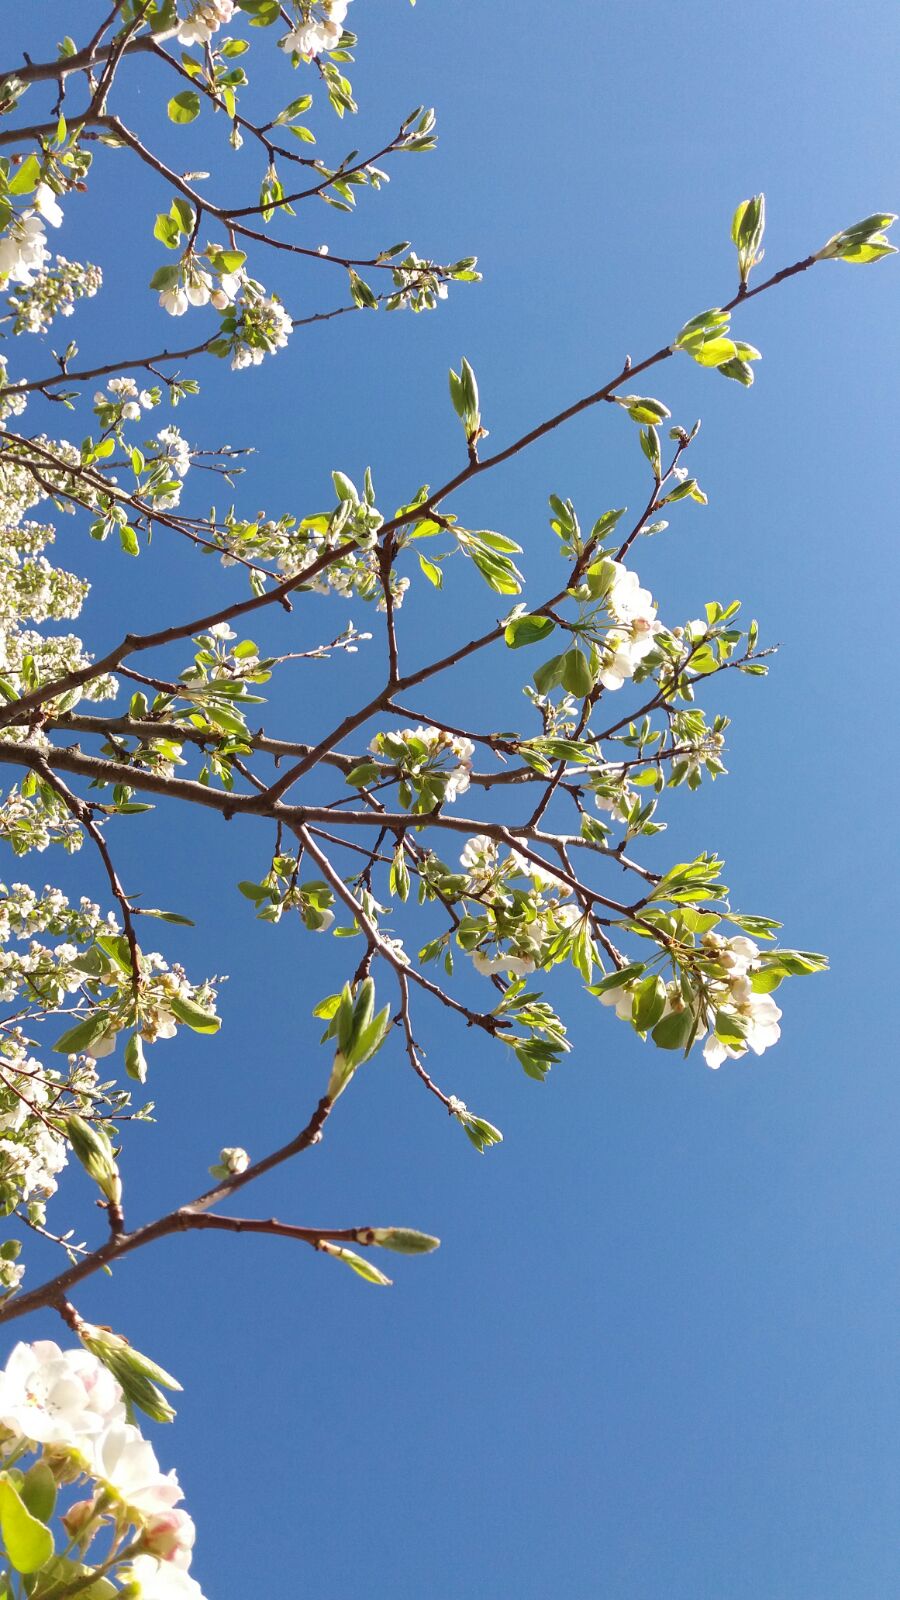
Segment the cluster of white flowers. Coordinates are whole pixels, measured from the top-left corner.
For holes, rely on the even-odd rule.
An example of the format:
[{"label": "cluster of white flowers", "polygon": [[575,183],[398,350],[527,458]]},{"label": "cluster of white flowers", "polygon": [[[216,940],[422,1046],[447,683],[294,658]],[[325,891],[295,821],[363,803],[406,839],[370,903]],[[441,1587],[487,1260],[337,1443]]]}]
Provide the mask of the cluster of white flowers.
[{"label": "cluster of white flowers", "polygon": [[49,258],[46,241],[46,236],[41,218],[32,210],[12,219],[0,240],[0,284],[13,283],[28,286]]},{"label": "cluster of white flowers", "polygon": [[[42,468],[43,485],[37,482],[33,472],[16,457],[17,446],[0,456],[0,674],[16,694],[24,694],[37,685],[58,680],[90,663],[80,639],[72,634],[46,636],[20,626],[28,617],[35,621],[78,617],[90,585],[39,557],[41,551],[55,538],[53,529],[27,519],[27,513],[48,495],[44,484],[58,485],[64,493],[73,484],[67,469],[80,461],[79,452],[66,440],[50,440],[42,435],[36,438],[33,445],[54,458]],[[54,703],[59,709],[72,709],[81,699],[100,700],[116,695],[116,679],[106,674],[61,695]],[[44,736],[13,728],[7,730],[7,738],[32,737],[38,744]]]},{"label": "cluster of white flowers", "polygon": [[[515,920],[512,932],[502,931],[492,950],[486,942],[471,951],[474,968],[485,976],[503,972],[512,977],[525,976],[535,971],[545,958],[550,943],[561,931],[571,928],[583,915],[577,905],[564,903],[572,897],[572,888],[548,868],[530,859],[514,848],[502,861],[498,843],[487,835],[479,835],[468,840],[460,856],[461,865],[466,869],[471,891],[482,906],[494,908],[503,918],[513,905],[513,888],[521,895],[521,886],[514,881],[523,877],[528,880],[529,915]],[[504,949],[498,940],[505,940],[509,947]]]},{"label": "cluster of white flowers", "polygon": [[618,690],[633,675],[643,659],[653,650],[657,634],[665,631],[657,616],[651,593],[640,586],[638,575],[616,560],[608,563],[614,570],[613,582],[605,597],[607,607],[615,621],[623,625],[610,631],[604,640],[605,651],[599,674],[599,681],[608,690]]},{"label": "cluster of white flowers", "polygon": [[[50,1197],[56,1190],[56,1176],[67,1162],[67,1146],[63,1135],[55,1130],[45,1115],[45,1109],[58,1098],[61,1084],[58,1074],[45,1070],[40,1062],[29,1056],[19,1037],[5,1041],[0,1059],[0,1193],[5,1208]],[[21,1278],[24,1268],[17,1267],[4,1275],[4,1288],[13,1288]]]},{"label": "cluster of white flowers", "polygon": [[28,394],[22,392],[18,384],[10,384],[8,380],[8,364],[5,356],[0,353],[0,431],[3,431],[6,421],[11,417],[18,416],[22,414],[26,408],[28,400]]},{"label": "cluster of white flowers", "polygon": [[96,265],[69,260],[58,254],[52,265],[43,266],[26,285],[21,283],[16,293],[9,294],[9,305],[14,314],[12,332],[17,335],[24,333],[42,334],[47,332],[56,316],[72,316],[77,300],[94,297],[102,286],[102,270]]},{"label": "cluster of white flowers", "polygon": [[[469,788],[475,744],[467,738],[432,726],[420,725],[414,729],[404,729],[387,734],[377,734],[370,742],[370,751],[397,764],[405,775],[416,781],[438,776],[443,780],[443,799],[452,802]],[[446,763],[448,758],[454,763],[448,770]]]},{"label": "cluster of white flowers", "polygon": [[336,49],[342,35],[350,0],[322,0],[316,11],[310,6],[304,6],[304,18],[279,41],[281,48],[290,53],[295,53],[308,58]]},{"label": "cluster of white flowers", "polygon": [[[180,963],[170,966],[160,952],[142,952],[140,1014],[138,1026],[141,1037],[149,1043],[175,1037],[179,1021],[173,1009],[173,1002],[183,1002],[212,1014],[216,996],[214,986],[208,979],[197,985],[191,982]],[[111,971],[105,981],[116,985],[116,990],[103,1009],[104,1028],[84,1048],[84,1055],[90,1060],[103,1059],[114,1052],[119,1034],[134,1026],[134,1004],[130,974]]]},{"label": "cluster of white flowers", "polygon": [[496,840],[486,835],[479,835],[469,839],[460,854],[460,863],[465,868],[473,890],[477,890],[488,883],[497,872],[500,858],[500,847]]},{"label": "cluster of white flowers", "polygon": [[34,622],[74,618],[79,614],[89,589],[86,581],[63,569],[55,567],[40,553],[54,538],[53,528],[33,522],[24,522],[15,527],[0,527],[0,627],[30,620]]},{"label": "cluster of white flowers", "polygon": [[727,939],[712,933],[704,936],[703,947],[714,956],[717,967],[723,969],[723,975],[710,984],[713,1000],[708,1017],[710,1028],[715,1024],[715,1012],[720,1009],[737,1018],[745,1036],[740,1044],[725,1043],[711,1033],[704,1045],[704,1058],[710,1067],[717,1068],[727,1059],[739,1059],[750,1050],[758,1056],[780,1039],[779,1023],[782,1013],[770,994],[756,992],[752,986],[751,973],[759,967],[760,950],[755,942],[744,936]]},{"label": "cluster of white flowers", "polygon": [[606,763],[592,777],[592,785],[596,809],[609,813],[616,821],[626,821],[636,793],[628,784],[627,769],[624,764]]},{"label": "cluster of white flowers", "polygon": [[162,448],[161,454],[171,472],[182,480],[187,474],[191,465],[191,451],[188,443],[175,425],[169,425],[157,433],[156,438]]},{"label": "cluster of white flowers", "polygon": [[159,298],[160,306],[173,316],[180,316],[186,313],[190,307],[200,307],[210,304],[219,311],[224,311],[233,304],[244,282],[243,273],[239,270],[221,273],[215,279],[196,257],[191,251],[182,260],[177,281],[161,291]]},{"label": "cluster of white flowers", "polygon": [[[43,636],[33,631],[20,629],[0,619],[0,673],[18,694],[23,694],[36,684],[54,683],[90,664],[91,658],[85,651],[81,640],[73,634]],[[49,704],[59,709],[72,709],[82,698],[94,701],[113,698],[118,690],[117,680],[105,674],[61,695]],[[22,675],[26,672],[31,675],[27,679]]]},{"label": "cluster of white flowers", "polygon": [[[704,952],[713,962],[711,969],[704,972],[704,984],[708,998],[696,1035],[705,1039],[703,1054],[708,1067],[717,1068],[727,1059],[741,1059],[749,1050],[759,1056],[780,1038],[781,1011],[770,994],[754,991],[751,974],[759,967],[760,949],[753,941],[743,936],[728,938],[708,932],[701,941]],[[635,984],[629,983],[607,990],[599,995],[602,1004],[613,1007],[622,1020],[632,1021]],[[685,1009],[686,1003],[679,984],[673,981],[667,985],[665,1005],[660,1018]],[[726,1042],[716,1036],[717,1015],[720,1011],[729,1020],[733,1041]]]},{"label": "cluster of white flowers", "polygon": [[[123,1390],[109,1369],[88,1349],[63,1350],[50,1340],[16,1344],[0,1377],[0,1449],[7,1459],[37,1452],[59,1484],[86,1483],[90,1492],[63,1512],[62,1522],[82,1561],[89,1561],[89,1547],[95,1536],[111,1530],[119,1555],[108,1570],[135,1600],[203,1600],[201,1588],[189,1574],[195,1536],[193,1519],[177,1505],[184,1498],[175,1471],[162,1471],[152,1446],[129,1420]],[[83,1330],[102,1337],[100,1329]]]},{"label": "cluster of white flowers", "polygon": [[0,288],[12,283],[28,287],[51,259],[47,246],[44,223],[59,228],[64,217],[54,192],[46,182],[39,182],[35,190],[31,206],[20,214],[12,217],[0,239]]},{"label": "cluster of white flowers", "polygon": [[240,370],[249,366],[261,364],[267,354],[272,354],[286,346],[293,327],[292,320],[276,296],[267,296],[245,283],[242,297],[233,317],[226,317],[224,324],[231,359],[230,363],[232,370]]},{"label": "cluster of white flowers", "polygon": [[40,933],[47,933],[73,941],[88,943],[99,935],[118,934],[119,928],[113,913],[102,914],[97,904],[83,896],[75,908],[60,889],[47,885],[40,896],[30,885],[16,882],[10,886],[0,883],[0,944],[6,944],[11,937],[24,938]]},{"label": "cluster of white flowers", "polygon": [[119,421],[136,421],[140,419],[143,410],[153,409],[160,401],[159,389],[140,389],[134,379],[123,376],[108,380],[107,387],[110,393],[100,390],[94,393],[94,407],[103,426],[107,427]]},{"label": "cluster of white flowers", "polygon": [[83,841],[82,828],[68,810],[59,803],[51,807],[44,799],[22,795],[17,785],[13,785],[7,794],[0,802],[0,837],[9,844],[18,857],[33,851],[43,852],[52,844],[61,844],[70,853],[79,849]]},{"label": "cluster of white flowers", "polygon": [[226,25],[231,21],[235,8],[234,0],[187,0],[186,4],[182,1],[177,7],[179,13],[177,39],[183,46],[206,45],[219,28]]},{"label": "cluster of white flowers", "polygon": [[448,285],[438,277],[431,263],[422,261],[414,251],[410,251],[404,258],[393,267],[392,276],[394,291],[387,300],[387,309],[391,310],[407,308],[417,312],[434,309],[438,301],[448,298]]}]

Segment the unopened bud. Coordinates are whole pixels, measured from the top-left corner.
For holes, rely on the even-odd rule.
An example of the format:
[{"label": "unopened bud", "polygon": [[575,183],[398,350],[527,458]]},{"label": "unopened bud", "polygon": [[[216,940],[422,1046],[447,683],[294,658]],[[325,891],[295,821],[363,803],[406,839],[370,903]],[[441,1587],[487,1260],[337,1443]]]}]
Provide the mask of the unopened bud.
[{"label": "unopened bud", "polygon": [[241,1147],[226,1147],[220,1151],[220,1164],[226,1168],[229,1174],[236,1175],[245,1172],[250,1164],[249,1154]]},{"label": "unopened bud", "polygon": [[141,1551],[163,1561],[173,1561],[178,1565],[186,1565],[185,1556],[188,1560],[195,1541],[195,1526],[189,1514],[179,1509],[172,1509],[151,1517],[146,1523],[141,1536]]},{"label": "unopened bud", "polygon": [[365,1243],[370,1239],[372,1243],[399,1253],[409,1254],[428,1253],[439,1247],[440,1239],[417,1230],[401,1228],[382,1228],[367,1231]]},{"label": "unopened bud", "polygon": [[96,1515],[96,1502],[92,1499],[78,1501],[71,1505],[61,1517],[62,1524],[70,1539],[76,1542],[89,1542],[92,1528]]}]

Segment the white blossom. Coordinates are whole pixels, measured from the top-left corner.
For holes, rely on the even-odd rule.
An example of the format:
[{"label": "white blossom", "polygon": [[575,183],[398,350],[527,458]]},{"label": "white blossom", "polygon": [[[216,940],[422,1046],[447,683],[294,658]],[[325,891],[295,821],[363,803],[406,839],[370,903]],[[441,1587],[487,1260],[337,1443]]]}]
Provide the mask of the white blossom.
[{"label": "white blossom", "polygon": [[341,38],[350,0],[321,0],[318,17],[314,11],[308,19],[294,28],[279,41],[281,48],[291,53],[296,53],[309,58],[336,48]]},{"label": "white blossom", "polygon": [[178,10],[186,10],[183,20],[179,19],[177,37],[182,46],[206,45],[218,29],[231,21],[235,9],[234,0],[189,0],[185,8],[182,0]]},{"label": "white blossom", "polygon": [[151,1444],[145,1440],[136,1426],[123,1421],[107,1427],[84,1452],[90,1472],[114,1500],[140,1521],[168,1511],[183,1497],[174,1470],[163,1474]]},{"label": "white blossom", "polygon": [[500,952],[492,957],[480,950],[475,950],[472,955],[473,963],[477,972],[487,975],[504,972],[512,976],[525,976],[535,971],[537,963],[531,956]]},{"label": "white blossom", "polygon": [[32,1344],[20,1343],[15,1346],[0,1377],[0,1423],[16,1437],[38,1443],[55,1445],[82,1452],[91,1448],[110,1426],[124,1426],[125,1409],[119,1384],[97,1358],[82,1348],[63,1352],[53,1341],[41,1340]]},{"label": "white blossom", "polygon": [[169,1562],[157,1560],[151,1556],[142,1554],[135,1557],[128,1567],[120,1570],[121,1575],[129,1580],[129,1595],[134,1595],[136,1600],[203,1600],[202,1590],[197,1582],[183,1569]]},{"label": "white blossom", "polygon": [[35,275],[42,269],[49,258],[42,219],[36,212],[28,211],[13,219],[0,239],[0,284],[4,280],[27,286],[32,282]]}]

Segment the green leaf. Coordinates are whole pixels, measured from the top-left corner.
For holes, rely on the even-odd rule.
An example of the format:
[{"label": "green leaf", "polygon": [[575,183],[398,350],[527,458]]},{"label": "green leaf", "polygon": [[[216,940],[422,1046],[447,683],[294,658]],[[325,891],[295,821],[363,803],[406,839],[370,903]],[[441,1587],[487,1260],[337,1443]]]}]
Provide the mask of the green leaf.
[{"label": "green leaf", "polygon": [[437,588],[442,588],[443,584],[443,574],[441,568],[426,558],[423,554],[419,553],[418,558],[421,570],[428,580]]},{"label": "green leaf", "polygon": [[221,1020],[215,1013],[207,1011],[195,1002],[181,997],[172,997],[167,1000],[168,1007],[176,1018],[194,1031],[203,1034],[215,1034],[221,1026]]},{"label": "green leaf", "polygon": [[670,411],[663,403],[653,398],[629,395],[613,397],[616,403],[623,407],[633,421],[644,424],[657,424],[670,416]]},{"label": "green leaf", "polygon": [[379,776],[380,770],[376,764],[370,761],[363,761],[356,765],[346,774],[345,781],[349,786],[361,788],[369,784]]},{"label": "green leaf", "polygon": [[147,1068],[143,1045],[140,1035],[135,1033],[129,1039],[126,1045],[124,1055],[124,1062],[126,1073],[132,1078],[142,1084],[146,1082]]},{"label": "green leaf", "polygon": [[690,1008],[681,1011],[671,1012],[660,1020],[653,1029],[651,1036],[657,1046],[664,1049],[682,1049],[687,1044],[694,1027],[694,1018]]},{"label": "green leaf", "polygon": [[650,975],[637,986],[632,1007],[632,1019],[634,1027],[641,1032],[647,1032],[657,1024],[662,1017],[666,1001],[666,987],[661,977],[657,975]]},{"label": "green leaf", "polygon": [[507,625],[504,634],[505,643],[513,650],[541,641],[554,631],[555,623],[550,617],[535,615],[525,615],[516,618]]},{"label": "green leaf", "polygon": [[[181,235],[181,231],[177,223],[169,213],[159,213],[156,217],[153,231],[154,237],[170,249],[177,249]],[[167,283],[158,284],[155,280],[159,274],[155,274],[150,287],[169,287]]]},{"label": "green leaf", "polygon": [[380,1286],[390,1286],[392,1281],[369,1261],[349,1249],[329,1245],[326,1248],[327,1254],[342,1261],[365,1281]]},{"label": "green leaf", "polygon": [[133,557],[140,556],[140,547],[137,535],[133,527],[129,523],[119,524],[119,532],[120,544],[123,551]]},{"label": "green leaf", "polygon": [[53,1047],[55,1053],[76,1054],[83,1051],[107,1030],[109,1023],[108,1017],[102,1014],[94,1013],[79,1022],[63,1034]]},{"label": "green leaf", "polygon": [[15,195],[30,193],[35,189],[41,178],[41,166],[39,160],[31,153],[25,159],[18,168],[8,185],[8,193]]},{"label": "green leaf", "polygon": [[238,0],[239,9],[250,15],[252,26],[265,27],[277,22],[280,16],[280,9],[279,0]]},{"label": "green leaf", "polygon": [[55,1507],[57,1495],[56,1481],[50,1468],[44,1460],[36,1460],[25,1475],[20,1491],[24,1504],[33,1517],[43,1524],[49,1523]]},{"label": "green leaf", "polygon": [[535,686],[540,694],[546,696],[550,690],[561,682],[561,673],[564,656],[558,655],[550,659],[535,671],[534,676]]},{"label": "green leaf", "polygon": [[574,645],[562,658],[561,679],[563,687],[579,699],[584,699],[590,694],[594,684],[594,675],[589,662],[581,649]]},{"label": "green leaf", "polygon": [[197,118],[200,112],[200,96],[195,90],[185,90],[168,101],[167,108],[169,119],[175,124],[188,124]]},{"label": "green leaf", "polygon": [[54,1541],[49,1528],[31,1514],[9,1477],[5,1473],[0,1479],[0,1528],[6,1552],[13,1567],[18,1573],[27,1575],[39,1571],[54,1555]]}]

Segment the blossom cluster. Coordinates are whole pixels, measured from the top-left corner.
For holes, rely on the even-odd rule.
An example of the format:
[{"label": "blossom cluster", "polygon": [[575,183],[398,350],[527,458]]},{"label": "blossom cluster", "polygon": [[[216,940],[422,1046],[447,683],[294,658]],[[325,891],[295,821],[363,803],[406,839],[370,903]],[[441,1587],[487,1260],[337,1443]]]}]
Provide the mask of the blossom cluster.
[{"label": "blossom cluster", "polygon": [[[704,1045],[703,1053],[708,1066],[717,1068],[727,1059],[740,1059],[749,1050],[759,1056],[780,1038],[779,1023],[782,1013],[769,993],[754,991],[751,975],[759,969],[761,951],[755,942],[743,936],[726,939],[714,933],[707,933],[702,942],[722,975],[711,977],[707,1010],[707,1025],[719,1031],[710,1034]],[[724,1029],[717,1014],[724,1012],[730,1023],[743,1037],[729,1041],[718,1036],[722,1031],[729,1032],[728,1023]]]},{"label": "blossom cluster", "polygon": [[[72,634],[42,635],[21,625],[25,620],[75,619],[80,612],[90,586],[84,581],[42,559],[40,553],[54,538],[54,530],[28,519],[28,512],[47,496],[47,489],[36,481],[35,475],[16,455],[17,446],[0,455],[0,674],[14,695],[25,693],[43,683],[56,681],[88,664],[89,658],[80,639]],[[58,486],[64,494],[71,483],[70,468],[75,469],[80,459],[79,452],[66,440],[49,440],[41,434],[32,443],[47,459],[41,475],[47,485]],[[83,698],[94,700],[109,698],[118,691],[115,679],[106,674],[61,695],[56,704],[69,710]]]},{"label": "blossom cluster", "polygon": [[[174,1470],[163,1472],[152,1446],[132,1420],[123,1388],[105,1363],[88,1348],[62,1349],[51,1340],[16,1344],[0,1377],[0,1451],[7,1465],[35,1455],[52,1504],[59,1490],[77,1486],[82,1495],[61,1512],[62,1525],[79,1559],[53,1558],[54,1581],[73,1582],[81,1589],[92,1572],[114,1579],[133,1600],[203,1600],[201,1588],[189,1572],[195,1538],[194,1522],[179,1505],[184,1496]],[[116,1338],[86,1324],[79,1329],[85,1340],[103,1349]],[[91,1550],[95,1540],[109,1540],[102,1555]]]},{"label": "blossom cluster", "polygon": [[369,750],[399,768],[407,785],[417,792],[417,809],[428,810],[439,800],[453,802],[469,788],[475,744],[466,737],[432,726],[420,725],[414,728],[376,734],[370,742]]},{"label": "blossom cluster", "polygon": [[466,890],[477,902],[478,915],[467,916],[457,935],[460,943],[470,952],[475,970],[484,975],[504,973],[513,978],[528,976],[547,961],[560,934],[568,934],[584,915],[572,900],[573,888],[545,866],[514,849],[502,856],[498,842],[488,835],[477,835],[467,841],[459,860],[466,872]]},{"label": "blossom cluster", "polygon": [[71,317],[78,299],[95,297],[102,285],[102,272],[99,266],[69,260],[57,254],[53,264],[41,267],[28,283],[20,285],[15,293],[9,294],[9,304],[14,316],[12,330],[14,334],[31,333],[42,334],[47,332],[56,316]]},{"label": "blossom cluster", "polygon": [[212,352],[221,356],[230,356],[231,370],[240,370],[252,365],[260,365],[265,357],[286,346],[293,327],[291,318],[277,297],[267,294],[251,280],[245,279],[240,299],[223,317],[219,336],[209,345]]},{"label": "blossom cluster", "polygon": [[[705,967],[695,1037],[704,1038],[703,1054],[708,1067],[717,1068],[727,1059],[742,1059],[750,1051],[759,1056],[780,1038],[781,1011],[769,993],[754,988],[753,976],[761,970],[760,948],[754,941],[742,935],[728,938],[708,931],[701,940],[702,953],[708,958]],[[614,1007],[616,1015],[636,1025],[637,985],[631,981],[605,990],[598,995],[602,1004]],[[666,1017],[685,1012],[687,1005],[682,984],[675,979],[665,986],[665,1000],[654,1020],[654,1027]]]},{"label": "blossom cluster", "polygon": [[[234,302],[246,281],[241,270],[218,270],[214,277],[193,251],[187,251],[177,269],[165,269],[168,277],[171,270],[172,280],[160,291],[159,304],[171,315],[177,317],[185,314],[190,307],[202,307],[210,304],[219,311],[224,311]],[[221,258],[221,252],[214,246],[208,246],[206,259],[214,266]]]},{"label": "blossom cluster", "polygon": [[322,0],[317,8],[304,7],[305,15],[280,41],[281,48],[290,53],[312,58],[322,53],[336,49],[342,35],[350,0]]},{"label": "blossom cluster", "polygon": [[28,396],[17,383],[10,384],[8,378],[8,363],[6,357],[0,353],[0,432],[4,429],[5,425],[9,418],[22,415],[27,406]]},{"label": "blossom cluster", "polygon": [[185,0],[179,0],[177,40],[184,46],[207,45],[217,30],[231,21],[235,10],[234,0]]},{"label": "blossom cluster", "polygon": [[605,596],[606,605],[617,626],[608,632],[604,641],[604,651],[598,676],[604,688],[614,690],[621,688],[628,679],[632,678],[642,662],[653,650],[657,635],[665,630],[659,621],[650,591],[641,586],[637,574],[618,561],[607,561],[602,566],[612,569],[611,584]]}]

